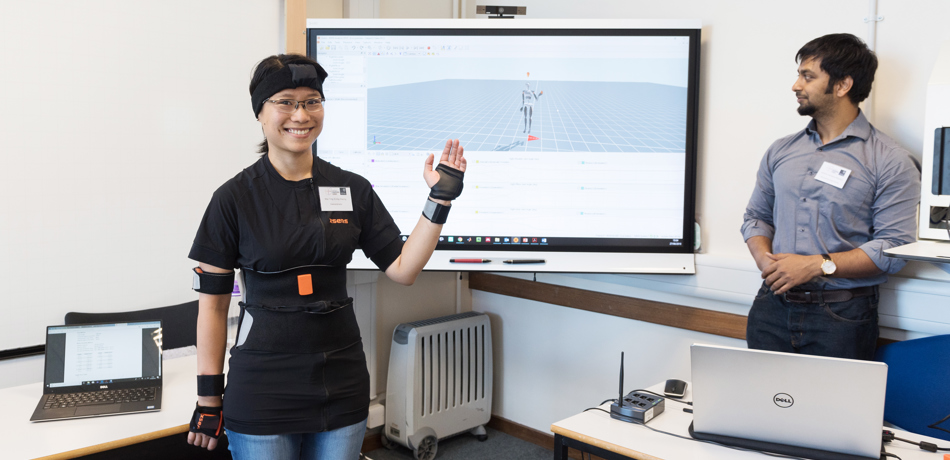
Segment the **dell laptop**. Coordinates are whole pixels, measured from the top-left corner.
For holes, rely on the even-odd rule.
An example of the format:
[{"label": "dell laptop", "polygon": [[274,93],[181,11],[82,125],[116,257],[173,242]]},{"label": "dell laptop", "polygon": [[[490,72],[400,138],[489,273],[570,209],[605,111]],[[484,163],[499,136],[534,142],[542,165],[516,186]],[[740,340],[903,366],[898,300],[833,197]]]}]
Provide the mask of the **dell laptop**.
[{"label": "dell laptop", "polygon": [[44,386],[43,395],[31,417],[31,421],[43,421],[111,415],[160,410],[162,398],[162,361],[161,344],[162,328],[161,321],[153,321],[98,324],[87,324],[47,327]]},{"label": "dell laptop", "polygon": [[693,424],[689,431],[693,437],[751,449],[822,460],[880,459],[887,367],[884,363],[695,344],[691,348],[691,366],[693,389]]}]

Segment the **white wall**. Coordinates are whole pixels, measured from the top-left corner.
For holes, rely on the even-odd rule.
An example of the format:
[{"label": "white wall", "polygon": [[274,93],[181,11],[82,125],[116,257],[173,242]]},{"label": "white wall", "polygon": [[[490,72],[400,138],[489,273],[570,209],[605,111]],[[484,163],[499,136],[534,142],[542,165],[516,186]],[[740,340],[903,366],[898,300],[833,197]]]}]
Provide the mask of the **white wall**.
[{"label": "white wall", "polygon": [[453,18],[453,0],[380,0],[380,18]]},{"label": "white wall", "polygon": [[307,0],[307,18],[343,18],[343,0]]},{"label": "white wall", "polygon": [[[456,0],[326,0],[307,0],[307,18],[344,18],[345,3],[350,2],[349,6],[356,11],[364,11],[363,8],[374,10],[374,6],[378,6],[378,13],[380,18],[450,18],[455,16]],[[361,17],[366,18],[372,16],[363,14],[358,14],[350,17]]]},{"label": "white wall", "polygon": [[667,378],[689,379],[689,345],[696,341],[731,346],[742,346],[743,341],[667,327],[498,295],[475,291],[472,298],[477,310],[487,313],[491,319],[494,359],[493,414],[500,416],[543,432],[548,432],[552,423],[597,405],[605,399],[617,398],[620,354],[625,351],[625,390],[645,388]]},{"label": "white wall", "polygon": [[[0,286],[5,298],[0,325],[0,350],[43,344],[46,325],[60,323],[66,311],[122,311],[170,305],[195,299],[189,280],[192,263],[186,257],[198,223],[214,188],[255,160],[254,145],[262,138],[248,103],[247,83],[254,63],[281,48],[282,1],[232,0],[168,0],[157,2],[39,0],[4,2],[0,17],[0,86],[6,88],[0,128],[4,164],[0,172]],[[0,362],[0,379],[17,379],[38,360],[29,358],[22,363]],[[41,369],[31,380],[42,379]]]}]

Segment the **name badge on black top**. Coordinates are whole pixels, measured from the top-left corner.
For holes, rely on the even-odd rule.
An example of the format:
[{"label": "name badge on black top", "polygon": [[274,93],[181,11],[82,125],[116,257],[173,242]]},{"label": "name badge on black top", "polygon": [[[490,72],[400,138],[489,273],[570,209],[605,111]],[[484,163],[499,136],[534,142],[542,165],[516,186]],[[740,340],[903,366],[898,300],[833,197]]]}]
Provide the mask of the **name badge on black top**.
[{"label": "name badge on black top", "polygon": [[318,187],[321,206],[321,210],[325,212],[336,211],[353,211],[350,187]]}]

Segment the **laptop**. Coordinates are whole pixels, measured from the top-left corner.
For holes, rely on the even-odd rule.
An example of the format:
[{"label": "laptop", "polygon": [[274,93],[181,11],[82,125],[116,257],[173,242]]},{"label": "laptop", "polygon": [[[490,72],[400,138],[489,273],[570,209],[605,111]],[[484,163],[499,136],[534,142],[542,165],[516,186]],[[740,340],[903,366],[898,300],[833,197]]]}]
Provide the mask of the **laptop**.
[{"label": "laptop", "polygon": [[689,432],[694,437],[747,448],[815,459],[880,459],[887,367],[884,363],[696,344],[691,347],[691,376],[693,384],[693,422]]},{"label": "laptop", "polygon": [[160,410],[162,398],[162,356],[161,347],[162,321],[152,321],[54,326],[47,327],[44,385],[43,394],[30,420],[34,422],[111,415]]}]

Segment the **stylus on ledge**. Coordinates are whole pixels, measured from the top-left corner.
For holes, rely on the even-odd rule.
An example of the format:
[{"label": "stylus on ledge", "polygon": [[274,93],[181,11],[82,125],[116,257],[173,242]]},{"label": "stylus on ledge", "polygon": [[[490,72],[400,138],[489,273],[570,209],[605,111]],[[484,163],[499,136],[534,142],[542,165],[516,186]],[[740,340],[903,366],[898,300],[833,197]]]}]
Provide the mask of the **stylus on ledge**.
[{"label": "stylus on ledge", "polygon": [[511,260],[504,260],[503,263],[508,264],[533,264],[546,263],[545,259],[513,259]]},{"label": "stylus on ledge", "polygon": [[452,263],[489,263],[492,261],[489,259],[450,259],[449,262]]}]

